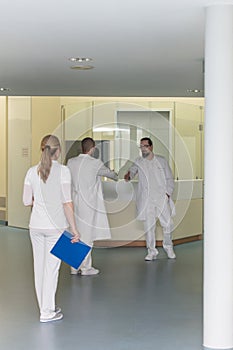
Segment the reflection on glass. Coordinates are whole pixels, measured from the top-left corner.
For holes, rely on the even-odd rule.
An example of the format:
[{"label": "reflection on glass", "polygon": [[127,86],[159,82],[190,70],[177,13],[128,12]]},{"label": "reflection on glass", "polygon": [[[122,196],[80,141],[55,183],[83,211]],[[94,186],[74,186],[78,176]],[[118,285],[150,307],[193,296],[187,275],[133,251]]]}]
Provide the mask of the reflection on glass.
[{"label": "reflection on glass", "polygon": [[66,157],[65,162],[69,158],[79,154],[81,151],[80,141],[87,136],[93,137],[96,143],[99,158],[109,167],[119,173],[119,178],[122,178],[134,160],[140,155],[139,142],[142,137],[151,137],[154,147],[154,153],[164,156],[168,161],[174,173],[175,178],[181,180],[203,178],[203,134],[202,130],[203,120],[203,110],[201,106],[182,103],[174,103],[174,109],[157,111],[140,107],[137,105],[129,104],[124,106],[117,103],[96,104],[88,102],[88,103],[75,106],[65,106],[66,111],[65,126],[65,139]]},{"label": "reflection on glass", "polygon": [[170,129],[169,120],[169,112],[143,111],[122,111],[117,113],[117,127],[116,136],[115,151],[117,162],[117,167],[121,178],[123,172],[127,171],[134,160],[140,155],[139,145],[141,137],[151,137],[154,147],[154,152],[163,156],[169,161],[169,151],[171,147],[169,140]]}]

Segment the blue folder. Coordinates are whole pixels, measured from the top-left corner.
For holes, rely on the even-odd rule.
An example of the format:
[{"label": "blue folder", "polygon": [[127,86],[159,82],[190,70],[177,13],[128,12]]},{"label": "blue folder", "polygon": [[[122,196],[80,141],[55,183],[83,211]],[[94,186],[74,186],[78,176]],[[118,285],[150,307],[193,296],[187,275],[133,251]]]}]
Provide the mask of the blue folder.
[{"label": "blue folder", "polygon": [[92,248],[84,243],[85,242],[79,241],[71,244],[72,234],[67,231],[64,231],[50,252],[51,253],[69,265],[77,269],[85,258],[91,249]]}]

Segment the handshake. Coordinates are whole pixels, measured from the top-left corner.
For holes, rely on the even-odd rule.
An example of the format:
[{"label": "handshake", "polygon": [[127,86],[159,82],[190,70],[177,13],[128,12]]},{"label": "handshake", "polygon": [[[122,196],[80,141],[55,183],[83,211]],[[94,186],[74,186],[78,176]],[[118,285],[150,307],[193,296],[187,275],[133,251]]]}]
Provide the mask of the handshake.
[{"label": "handshake", "polygon": [[131,180],[130,175],[130,171],[128,171],[124,176],[125,181],[127,182]]},{"label": "handshake", "polygon": [[[118,174],[113,170],[110,171],[111,175],[110,174],[106,175],[108,174],[102,174],[100,175],[108,177],[115,181],[118,181],[119,179],[119,174]],[[124,176],[124,180],[127,182],[131,180],[130,175],[130,171],[128,171]]]}]

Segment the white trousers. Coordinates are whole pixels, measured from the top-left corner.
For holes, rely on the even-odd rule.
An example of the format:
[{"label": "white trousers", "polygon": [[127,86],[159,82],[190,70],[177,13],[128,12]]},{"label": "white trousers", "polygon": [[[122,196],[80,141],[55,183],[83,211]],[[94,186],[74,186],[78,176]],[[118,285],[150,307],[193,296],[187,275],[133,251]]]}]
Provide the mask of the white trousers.
[{"label": "white trousers", "polygon": [[84,260],[83,260],[82,264],[81,264],[79,269],[81,269],[81,271],[88,270],[92,267],[92,249],[91,249]]},{"label": "white trousers", "polygon": [[30,230],[30,236],[32,245],[34,262],[34,272],[35,286],[36,294],[40,311],[40,318],[49,318],[55,316],[55,296],[57,288],[59,270],[61,262],[61,260],[52,255],[50,251],[60,236],[60,233],[51,233],[47,232],[43,233],[36,233],[35,230]]},{"label": "white trousers", "polygon": [[158,214],[158,209],[152,206],[150,206],[150,208],[147,213],[146,219],[144,222],[144,229],[146,236],[146,243],[148,250],[155,250],[156,244],[156,224],[157,220],[159,220],[163,230],[163,246],[168,247],[172,247],[173,246],[172,237],[172,233],[174,225],[171,216],[171,212],[170,207],[168,203],[165,203],[163,210]]}]

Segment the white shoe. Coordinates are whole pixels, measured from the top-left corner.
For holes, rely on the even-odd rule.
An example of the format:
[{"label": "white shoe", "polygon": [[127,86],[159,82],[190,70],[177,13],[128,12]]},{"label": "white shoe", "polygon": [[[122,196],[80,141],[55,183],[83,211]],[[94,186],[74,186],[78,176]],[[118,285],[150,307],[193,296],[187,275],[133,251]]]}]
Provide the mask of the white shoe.
[{"label": "white shoe", "polygon": [[150,251],[149,252],[145,258],[145,261],[151,261],[156,259],[158,254],[159,253],[157,249],[156,250]]},{"label": "white shoe", "polygon": [[57,321],[62,319],[63,318],[63,314],[61,313],[57,313],[51,318],[40,318],[40,322],[45,323]]},{"label": "white shoe", "polygon": [[70,273],[72,275],[77,275],[79,272],[79,270],[72,267],[71,266]]},{"label": "white shoe", "polygon": [[82,276],[87,275],[95,275],[99,274],[100,271],[99,270],[92,267],[89,269],[85,270],[81,270],[81,274]]},{"label": "white shoe", "polygon": [[176,255],[175,254],[172,246],[163,246],[164,249],[167,254],[168,258],[171,259],[175,259],[176,257]]},{"label": "white shoe", "polygon": [[[55,306],[55,310],[53,311],[56,313],[55,317],[56,315],[61,313],[61,308],[57,306]],[[43,318],[41,318],[41,322],[48,322],[50,321],[45,321],[45,319]]]},{"label": "white shoe", "polygon": [[57,306],[56,306],[54,311],[56,314],[61,313],[61,308]]}]

